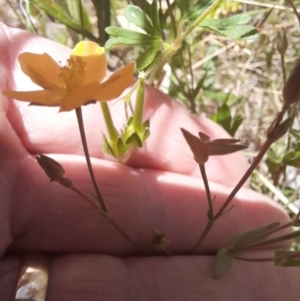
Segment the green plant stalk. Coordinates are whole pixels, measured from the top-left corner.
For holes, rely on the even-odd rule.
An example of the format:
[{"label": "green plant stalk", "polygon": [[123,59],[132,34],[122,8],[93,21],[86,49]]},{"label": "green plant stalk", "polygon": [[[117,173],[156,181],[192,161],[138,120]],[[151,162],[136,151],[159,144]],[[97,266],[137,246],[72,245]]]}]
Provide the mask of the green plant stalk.
[{"label": "green plant stalk", "polygon": [[209,7],[208,7],[206,11],[200,16],[190,25],[187,28],[183,33],[179,33],[175,40],[173,44],[168,47],[157,59],[154,65],[154,62],[153,64],[154,68],[148,72],[151,73],[150,80],[151,78],[150,83],[155,77],[156,73],[160,71],[163,67],[165,63],[169,61],[181,47],[182,43],[191,32],[200,25],[200,23],[204,21],[208,16],[210,14],[218,8],[219,6],[223,1],[224,0],[217,0]]},{"label": "green plant stalk", "polygon": [[76,108],[76,114],[81,137],[82,143],[87,164],[90,175],[95,191],[101,207],[104,212],[108,214],[108,210],[107,208],[100,192],[96,181],[91,163],[87,144],[84,127],[81,107],[77,107],[79,108]]},{"label": "green plant stalk", "polygon": [[144,80],[145,79],[141,78],[139,80],[139,85],[137,89],[137,94],[135,108],[133,119],[133,123],[134,127],[135,130],[138,131],[142,128],[142,121],[143,115],[144,101],[145,93]]},{"label": "green plant stalk", "polygon": [[110,112],[109,108],[106,102],[100,102],[100,104],[104,119],[108,133],[110,141],[114,142],[113,143],[117,141],[118,137],[118,133],[114,126],[112,118]]}]

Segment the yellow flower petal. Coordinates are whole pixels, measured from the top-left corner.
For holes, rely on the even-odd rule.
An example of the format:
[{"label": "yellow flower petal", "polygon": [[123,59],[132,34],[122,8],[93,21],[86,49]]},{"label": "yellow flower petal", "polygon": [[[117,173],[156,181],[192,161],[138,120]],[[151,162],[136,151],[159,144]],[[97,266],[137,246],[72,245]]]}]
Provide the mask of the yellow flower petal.
[{"label": "yellow flower petal", "polygon": [[23,101],[27,101],[33,103],[37,103],[45,105],[58,106],[59,106],[62,100],[65,96],[65,91],[61,90],[39,90],[37,91],[4,91],[3,94],[4,95],[13,99],[15,99]]},{"label": "yellow flower petal", "polygon": [[69,111],[78,107],[84,104],[89,101],[94,100],[100,85],[99,83],[92,83],[84,86],[80,86],[67,95],[62,102],[60,112],[65,111]]},{"label": "yellow flower petal", "polygon": [[108,80],[100,84],[100,87],[97,94],[93,97],[97,100],[102,101],[108,101],[116,98],[120,96],[126,88],[127,88],[132,84],[133,80],[133,75],[135,64],[136,63],[129,63],[129,64],[115,72]]},{"label": "yellow flower petal", "polygon": [[18,56],[22,70],[26,75],[30,77],[33,82],[38,85],[45,89],[57,89],[61,88],[61,81],[59,77],[60,71],[60,67],[48,54],[44,53],[44,54],[23,53]]},{"label": "yellow flower petal", "polygon": [[71,53],[71,57],[80,56],[85,64],[85,70],[84,79],[82,84],[88,84],[94,82],[101,82],[106,74],[107,68],[107,63],[104,48],[93,42],[87,41],[82,41],[77,44]]}]

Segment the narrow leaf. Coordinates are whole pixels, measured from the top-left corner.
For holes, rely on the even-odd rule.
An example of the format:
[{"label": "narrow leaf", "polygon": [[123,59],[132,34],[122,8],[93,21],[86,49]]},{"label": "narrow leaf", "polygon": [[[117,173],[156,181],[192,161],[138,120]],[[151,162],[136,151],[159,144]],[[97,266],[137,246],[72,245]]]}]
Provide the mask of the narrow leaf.
[{"label": "narrow leaf", "polygon": [[157,1],[153,1],[150,7],[150,11],[149,15],[152,21],[153,27],[157,36],[160,37],[161,37],[161,26],[158,8],[157,5]]},{"label": "narrow leaf", "polygon": [[195,160],[200,164],[204,164],[208,159],[208,152],[206,144],[197,137],[193,135],[184,129],[182,127],[181,130],[189,146],[195,157]]},{"label": "narrow leaf", "polygon": [[157,51],[157,46],[154,45],[149,47],[142,53],[139,56],[136,60],[137,69],[140,71],[144,70],[146,68],[153,62],[156,57]]},{"label": "narrow leaf", "polygon": [[241,234],[235,237],[228,243],[227,248],[229,249],[233,249],[248,244],[246,243],[257,241],[256,238],[261,237],[260,240],[266,239],[271,233],[268,236],[267,234],[280,226],[280,222],[275,222],[266,226],[260,227]]}]

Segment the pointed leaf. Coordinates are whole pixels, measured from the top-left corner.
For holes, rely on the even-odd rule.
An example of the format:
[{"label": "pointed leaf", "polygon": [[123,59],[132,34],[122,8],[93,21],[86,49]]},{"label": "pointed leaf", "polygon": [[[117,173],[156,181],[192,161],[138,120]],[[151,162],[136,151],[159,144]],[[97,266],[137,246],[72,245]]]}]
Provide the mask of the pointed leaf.
[{"label": "pointed leaf", "polygon": [[132,135],[128,137],[126,141],[126,145],[129,145],[134,147],[134,148],[138,147],[142,147],[142,142],[138,134],[137,133],[133,133]]},{"label": "pointed leaf", "polygon": [[208,159],[208,150],[206,144],[197,137],[193,135],[184,129],[182,127],[181,130],[189,146],[195,157],[195,160],[200,164],[204,164]]},{"label": "pointed leaf", "polygon": [[[271,233],[268,236],[267,234],[280,226],[280,222],[275,222],[266,226],[260,227],[241,234],[235,237],[228,243],[227,247],[228,249],[232,249],[243,246],[250,242],[255,242],[266,239]],[[257,240],[258,237],[263,237],[259,239],[261,240]]]},{"label": "pointed leaf", "polygon": [[248,23],[251,19],[251,17],[247,14],[239,14],[231,17],[219,19],[214,19],[208,18],[201,22],[200,26],[213,27],[219,29],[226,29],[230,27],[235,27],[238,25],[243,25]]},{"label": "pointed leaf", "polygon": [[220,144],[208,142],[207,144],[208,154],[209,156],[220,155],[224,155],[233,153],[247,148],[248,147],[240,144],[224,144],[218,143]]},{"label": "pointed leaf", "polygon": [[157,38],[141,33],[121,28],[110,26],[105,29],[108,34],[117,37],[114,39],[118,39],[112,42],[113,38],[108,40],[106,44],[105,43],[105,48],[111,48],[113,44],[114,45],[122,44],[129,45],[151,46],[157,42]]},{"label": "pointed leaf", "polygon": [[239,115],[235,117],[231,127],[231,129],[229,134],[232,136],[234,136],[236,132],[242,123],[244,119],[242,115]]},{"label": "pointed leaf", "polygon": [[157,36],[160,37],[161,37],[161,23],[159,15],[159,11],[157,5],[157,1],[152,1],[152,3],[150,7],[150,10],[149,15],[152,21],[153,27]]},{"label": "pointed leaf", "polygon": [[198,133],[200,138],[203,142],[207,142],[211,141],[210,137],[204,133],[202,132],[200,132]]},{"label": "pointed leaf", "polygon": [[138,58],[136,59],[137,69],[141,71],[148,67],[154,60],[156,58],[157,52],[157,46],[155,45],[147,48],[144,52],[140,54]]}]

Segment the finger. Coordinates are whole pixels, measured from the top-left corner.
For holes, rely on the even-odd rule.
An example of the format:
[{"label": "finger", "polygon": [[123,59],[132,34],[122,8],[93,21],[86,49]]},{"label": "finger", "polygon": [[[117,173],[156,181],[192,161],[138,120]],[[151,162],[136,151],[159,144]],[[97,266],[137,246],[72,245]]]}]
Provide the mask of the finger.
[{"label": "finger", "polygon": [[[201,130],[213,138],[229,137],[224,130],[209,120],[189,114],[185,109],[165,95],[152,88],[148,88],[146,95],[144,119],[151,118],[151,135],[143,148],[133,152],[127,164],[133,167],[139,167],[162,170],[200,177],[199,171],[192,154],[180,131],[181,126],[195,134]],[[16,102],[11,104],[8,117],[27,150],[32,153],[69,153],[82,154],[83,152],[74,112],[63,113],[57,114],[58,108],[28,107],[27,103]],[[24,51],[39,53],[47,52],[58,61],[64,62],[68,54],[69,50],[55,43],[27,33],[2,27],[0,31],[0,59],[4,62],[4,66],[8,80],[2,84],[2,89],[32,90],[36,88],[29,78],[22,73],[17,62],[17,56]],[[234,186],[244,172],[247,165],[244,156],[240,153],[210,158],[207,164],[207,171],[208,177],[211,181],[230,186]],[[99,104],[84,106],[84,117],[87,136],[91,157],[111,159],[103,154],[101,143],[102,132],[106,132]],[[123,102],[110,102],[114,122],[117,129],[122,130],[126,122]]]},{"label": "finger", "polygon": [[[217,301],[230,300],[246,301],[250,300],[279,301],[284,300],[297,301],[300,292],[298,283],[299,269],[292,269],[275,267],[273,263],[250,263],[238,261],[234,261],[228,272],[219,280],[212,280],[212,273],[214,258],[206,256],[190,256],[135,258],[126,258],[122,259],[114,257],[98,255],[70,255],[59,257],[53,260],[49,272],[49,279],[47,295],[47,301],[63,300],[68,301],[86,300],[91,301],[106,300],[123,301],[130,300],[185,301],[197,300],[200,298],[204,301],[213,300]],[[0,283],[2,289],[0,292],[1,300],[13,300],[13,290],[16,284],[15,277],[19,268],[17,261],[5,260],[0,262]],[[13,276],[11,280],[2,274],[7,271]],[[260,252],[258,256],[269,256],[264,252]],[[1,285],[5,281],[5,286]]]},{"label": "finger", "polygon": [[[150,234],[152,230],[164,231],[171,242],[169,250],[174,254],[186,254],[193,246],[207,224],[207,206],[206,197],[202,181],[196,178],[168,172],[162,172],[153,170],[135,169],[119,164],[94,158],[93,164],[97,181],[112,216],[121,229],[131,236],[136,243],[150,249]],[[13,197],[12,228],[14,236],[13,249],[65,252],[98,252],[107,254],[122,255],[137,254],[138,250],[116,231],[111,224],[102,218],[94,207],[72,191],[55,183],[51,183],[37,164],[34,158],[27,157],[23,162],[17,185],[18,190]],[[234,207],[217,221],[206,239],[197,251],[206,254],[215,252],[226,244],[236,235],[248,230],[274,222],[286,223],[290,218],[273,202],[259,194],[247,189],[242,189],[232,203]],[[87,195],[92,188],[83,156],[52,156],[62,164],[67,171],[66,176],[72,179],[78,189]],[[214,205],[215,213],[221,207],[231,190],[218,184],[210,183],[211,193],[215,196]]]}]

